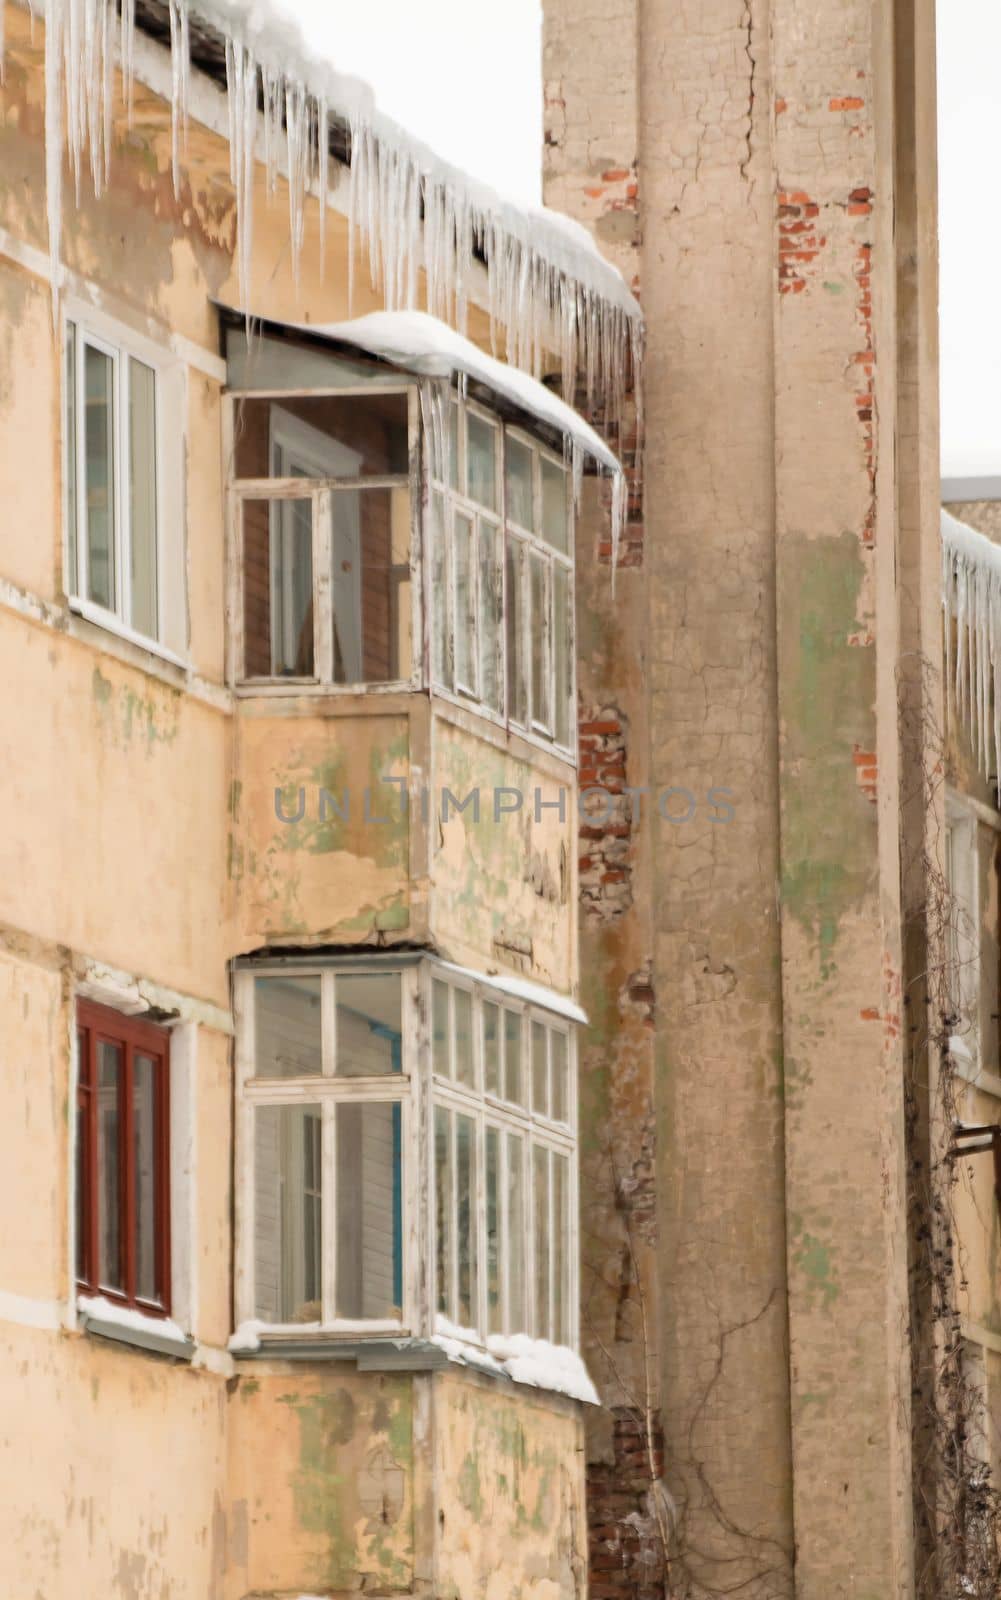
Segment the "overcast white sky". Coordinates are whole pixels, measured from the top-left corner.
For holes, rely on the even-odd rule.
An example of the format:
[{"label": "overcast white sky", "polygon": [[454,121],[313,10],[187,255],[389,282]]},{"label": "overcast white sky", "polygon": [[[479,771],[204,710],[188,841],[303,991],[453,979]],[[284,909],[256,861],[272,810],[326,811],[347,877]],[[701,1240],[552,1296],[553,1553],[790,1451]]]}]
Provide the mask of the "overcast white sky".
[{"label": "overcast white sky", "polygon": [[379,107],[447,158],[520,202],[538,202],[541,197],[542,102],[541,77],[541,0],[365,0],[365,4],[346,6],[327,0],[298,0],[298,9],[336,67],[366,79],[375,89]]},{"label": "overcast white sky", "polygon": [[[381,107],[450,159],[524,203],[540,199],[542,138],[540,0],[372,0],[355,7],[331,5],[330,0],[298,0],[302,13],[336,65],[371,82]],[[940,194],[942,463],[944,476],[1001,475],[1001,216],[996,177],[1001,141],[1001,0],[938,0]]]}]

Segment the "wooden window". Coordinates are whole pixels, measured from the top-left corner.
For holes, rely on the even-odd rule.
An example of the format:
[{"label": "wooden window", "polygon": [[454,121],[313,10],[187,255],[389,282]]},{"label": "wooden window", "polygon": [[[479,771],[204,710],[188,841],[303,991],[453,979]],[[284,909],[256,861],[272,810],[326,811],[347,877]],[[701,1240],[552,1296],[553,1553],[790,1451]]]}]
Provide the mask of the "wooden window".
[{"label": "wooden window", "polygon": [[154,1315],[166,1315],[170,1312],[169,1036],[165,1029],[82,1000],[77,1007],[78,1082],[77,1095],[76,1266],[78,1289]]},{"label": "wooden window", "polygon": [[480,407],[454,396],[451,404],[447,469],[429,449],[432,476],[437,465],[449,481],[434,480],[429,499],[431,671],[436,687],[460,699],[477,702],[487,715],[527,733],[531,738],[572,753],[575,736],[574,685],[572,497],[566,464],[532,437],[502,426]]}]

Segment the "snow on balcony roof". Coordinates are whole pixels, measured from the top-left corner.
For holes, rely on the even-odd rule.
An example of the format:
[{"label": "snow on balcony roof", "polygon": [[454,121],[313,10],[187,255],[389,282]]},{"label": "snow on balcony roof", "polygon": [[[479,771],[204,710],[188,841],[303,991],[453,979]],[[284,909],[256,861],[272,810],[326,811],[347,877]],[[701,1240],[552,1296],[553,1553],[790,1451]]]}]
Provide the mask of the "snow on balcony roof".
[{"label": "snow on balcony roof", "polygon": [[[419,274],[424,273],[427,309],[464,329],[474,261],[485,262],[489,312],[510,363],[539,374],[546,351],[560,354],[564,392],[572,395],[582,377],[589,398],[601,398],[613,423],[621,418],[629,386],[638,394],[644,328],[639,307],[618,271],[602,257],[587,229],[544,208],[517,206],[437,155],[377,110],[370,86],[336,70],[289,0],[121,0],[121,59],[127,99],[130,104],[136,25],[169,42],[172,64],[175,187],[180,181],[193,36],[198,42],[198,59],[227,83],[231,178],[236,192],[241,298],[247,303],[253,235],[254,167],[260,156],[274,185],[281,151],[289,182],[292,257],[296,268],[304,237],[303,215],[306,193],[321,194],[321,244],[330,197],[328,156],[333,146],[350,160],[350,225],[367,239],[370,268],[389,309],[416,308]],[[47,203],[53,267],[58,267],[63,139],[67,138],[74,177],[87,150],[97,193],[109,182],[112,84],[119,28],[116,0],[45,0]]]},{"label": "snow on balcony roof", "polygon": [[[480,384],[532,419],[559,434],[572,464],[575,499],[579,500],[583,458],[588,456],[612,481],[612,518],[613,578],[626,503],[624,471],[616,455],[583,417],[540,381],[485,352],[441,320],[421,311],[382,311],[331,324],[282,322],[274,325],[309,338],[352,347],[423,379],[421,399],[430,448],[447,451],[444,398],[435,388],[455,377]],[[231,316],[243,317],[245,312],[225,305],[220,308]],[[438,462],[436,475],[448,479],[447,463]]]},{"label": "snow on balcony roof", "polygon": [[620,462],[598,433],[572,408],[537,379],[489,355],[439,319],[420,311],[374,312],[351,320],[325,325],[288,324],[297,332],[352,346],[421,377],[450,379],[457,374],[481,384],[531,417],[554,430],[611,474],[621,472]]},{"label": "snow on balcony roof", "polygon": [[[991,779],[1001,772],[1001,546],[943,510],[941,514],[942,561],[942,594],[946,625],[946,688],[950,704],[955,704],[965,718],[983,775]],[[953,645],[951,619],[956,622],[955,657],[952,661]]]}]

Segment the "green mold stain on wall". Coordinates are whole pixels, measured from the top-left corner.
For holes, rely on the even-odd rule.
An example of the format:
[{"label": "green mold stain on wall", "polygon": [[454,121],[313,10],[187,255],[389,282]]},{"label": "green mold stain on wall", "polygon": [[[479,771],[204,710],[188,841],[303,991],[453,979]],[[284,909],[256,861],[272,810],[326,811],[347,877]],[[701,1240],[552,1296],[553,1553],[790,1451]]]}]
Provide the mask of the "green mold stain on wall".
[{"label": "green mold stain on wall", "polygon": [[795,1245],[792,1260],[793,1268],[802,1275],[806,1296],[813,1306],[820,1303],[826,1311],[840,1297],[841,1289],[837,1267],[833,1259],[831,1248],[818,1236],[807,1231],[800,1216],[791,1216],[789,1224],[790,1236]]},{"label": "green mold stain on wall", "polygon": [[809,935],[817,951],[820,979],[826,982],[833,975],[835,950],[844,914],[862,900],[871,887],[874,857],[875,809],[857,782],[856,751],[874,748],[875,655],[872,648],[848,642],[863,629],[859,614],[865,568],[863,552],[853,531],[832,538],[791,540],[783,560],[785,571],[778,599],[783,612],[781,680],[788,688],[782,703],[782,896],[785,907]]}]

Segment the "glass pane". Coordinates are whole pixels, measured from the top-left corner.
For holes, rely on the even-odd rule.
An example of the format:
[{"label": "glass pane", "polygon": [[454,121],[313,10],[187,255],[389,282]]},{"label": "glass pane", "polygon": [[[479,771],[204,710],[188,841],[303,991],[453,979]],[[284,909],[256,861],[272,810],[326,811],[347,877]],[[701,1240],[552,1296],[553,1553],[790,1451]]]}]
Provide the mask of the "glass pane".
[{"label": "glass pane", "polygon": [[565,748],[571,747],[575,721],[574,709],[571,703],[572,668],[572,638],[570,600],[570,574],[566,568],[554,565],[553,574],[554,597],[553,648],[555,661],[555,735],[557,743]]},{"label": "glass pane", "polygon": [[517,1135],[507,1134],[508,1252],[508,1333],[528,1332],[525,1265],[525,1198],[524,1143]]},{"label": "glass pane", "polygon": [[475,1071],[473,1051],[472,1016],[472,997],[469,991],[456,988],[453,993],[455,1035],[454,1048],[455,1078],[458,1082],[470,1088],[475,1088]]},{"label": "glass pane", "polygon": [[312,502],[308,500],[254,501],[243,504],[244,620],[244,673],[247,678],[281,676],[312,678],[314,671],[312,584]]},{"label": "glass pane", "polygon": [[444,1107],[436,1106],[434,1113],[435,1152],[436,1280],[436,1303],[439,1314],[448,1318],[452,1318],[452,1156],[450,1132],[451,1115]]},{"label": "glass pane", "polygon": [[532,1075],[532,1111],[542,1115],[549,1115],[548,1097],[547,1030],[543,1024],[533,1021],[531,1025]]},{"label": "glass pane", "polygon": [[328,479],[409,474],[408,401],[406,394],[393,395],[288,397],[278,403],[271,399],[244,399],[238,404],[235,465],[237,478],[290,477]]},{"label": "glass pane", "polygon": [[397,1103],[338,1104],[336,1112],[336,1211],[337,1223],[336,1310],[338,1317],[353,1319],[402,1319],[402,1175],[401,1106]]},{"label": "glass pane", "polygon": [[322,1125],[319,1105],[258,1106],[255,1113],[254,1217],[255,1221],[255,1316],[265,1323],[305,1323],[322,1319]]},{"label": "glass pane", "polygon": [[492,510],[497,509],[496,454],[497,428],[478,416],[467,411],[467,470],[469,498]]},{"label": "glass pane", "polygon": [[530,448],[508,434],[505,440],[505,469],[506,515],[508,521],[516,523],[525,530],[534,531],[533,454]]},{"label": "glass pane", "polygon": [[499,711],[501,685],[499,663],[503,601],[502,586],[503,581],[499,558],[500,538],[499,530],[482,519],[479,524],[480,645],[480,693],[483,700],[490,708]]},{"label": "glass pane", "polygon": [[457,1313],[459,1325],[470,1330],[478,1325],[477,1299],[476,1183],[476,1128],[472,1118],[456,1114],[457,1260]]},{"label": "glass pane", "polygon": [[523,727],[527,719],[526,675],[524,669],[522,640],[522,544],[509,539],[507,547],[506,597],[507,691],[508,716]]},{"label": "glass pane", "polygon": [[551,1114],[553,1119],[560,1122],[569,1122],[569,1056],[567,1035],[553,1029],[550,1034],[551,1062],[551,1083],[552,1103]]},{"label": "glass pane", "polygon": [[115,550],[114,367],[112,357],[86,344],[84,350],[86,504],[88,578],[88,598],[113,611],[116,601]]},{"label": "glass pane", "polygon": [[551,725],[551,689],[549,669],[549,645],[550,619],[548,603],[548,562],[532,554],[530,558],[530,578],[531,690],[532,721],[548,729]]},{"label": "glass pane", "polygon": [[459,405],[454,399],[449,408],[449,463],[448,470],[450,487],[458,490],[460,483],[459,434]]},{"label": "glass pane", "polygon": [[256,1040],[255,1076],[262,1078],[294,1078],[318,1076],[322,1073],[321,984],[320,976],[299,976],[255,978],[255,1006]]},{"label": "glass pane", "polygon": [[432,1023],[433,1071],[444,1077],[451,1076],[449,1053],[449,987],[443,982],[435,978],[432,983]]},{"label": "glass pane", "polygon": [[505,1009],[504,1014],[504,1050],[505,1064],[504,1095],[507,1100],[518,1105],[524,1104],[522,1081],[522,1068],[521,1057],[522,1019],[519,1013]]},{"label": "glass pane", "polygon": [[411,576],[410,569],[411,513],[409,490],[405,487],[389,489],[345,490],[333,493],[332,567],[334,660],[333,680],[338,683],[386,682],[409,676],[411,668]]},{"label": "glass pane", "polygon": [[157,495],[155,375],[152,369],[137,360],[129,359],[129,452],[131,625],[150,638],[158,638],[157,549]]},{"label": "glass pane", "polygon": [[433,492],[430,499],[431,577],[432,635],[432,669],[435,682],[447,688],[452,688],[452,667],[447,628],[447,585],[445,551],[445,519],[446,511],[444,497],[441,493]]},{"label": "glass pane", "polygon": [[156,1061],[146,1054],[135,1052],[133,1056],[133,1143],[134,1147],[136,1296],[146,1301],[156,1302],[158,1298],[156,1251],[157,1206],[156,1201],[157,1162],[156,1139]]},{"label": "glass pane", "polygon": [[567,483],[567,474],[564,468],[540,456],[542,492],[542,533],[547,542],[563,553],[569,553],[569,529]]},{"label": "glass pane", "polygon": [[553,1341],[561,1345],[569,1345],[571,1341],[570,1318],[570,1168],[568,1158],[552,1152],[553,1215]]},{"label": "glass pane", "polygon": [[500,1014],[499,1007],[491,1002],[484,1001],[482,1006],[483,1024],[484,1086],[487,1094],[500,1095]]},{"label": "glass pane", "polygon": [[549,1152],[536,1144],[533,1148],[533,1183],[535,1262],[535,1337],[551,1339],[549,1306],[550,1252],[551,1232],[549,1210]]},{"label": "glass pane", "polygon": [[369,1076],[402,1072],[402,979],[399,973],[392,974],[355,976],[339,973],[336,978],[336,1073],[340,1076]]},{"label": "glass pane", "polygon": [[67,322],[66,333],[65,397],[66,433],[64,444],[64,468],[66,476],[67,560],[67,571],[64,578],[64,585],[67,595],[78,595],[78,544],[77,451],[78,446],[76,368],[77,332],[75,325]]},{"label": "glass pane", "polygon": [[503,1313],[501,1289],[501,1264],[503,1256],[500,1199],[500,1132],[489,1125],[485,1132],[485,1162],[487,1269],[488,1333],[503,1332]]},{"label": "glass pane", "polygon": [[120,1291],[125,1288],[121,1230],[122,1194],[122,1177],[120,1161],[120,1106],[123,1084],[124,1053],[121,1046],[104,1041],[97,1041],[97,1091],[98,1279],[100,1287]]},{"label": "glass pane", "polygon": [[453,546],[455,585],[455,670],[457,683],[475,693],[475,581],[472,546],[474,527],[472,519],[456,510],[453,515]]},{"label": "glass pane", "polygon": [[76,1276],[81,1281],[87,1280],[89,1264],[89,1237],[92,1183],[90,1168],[90,1141],[89,1118],[90,1099],[87,1061],[88,1035],[82,1030],[77,1030],[77,1071],[78,1075],[76,1141],[76,1207],[75,1224]]}]

